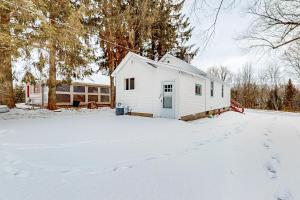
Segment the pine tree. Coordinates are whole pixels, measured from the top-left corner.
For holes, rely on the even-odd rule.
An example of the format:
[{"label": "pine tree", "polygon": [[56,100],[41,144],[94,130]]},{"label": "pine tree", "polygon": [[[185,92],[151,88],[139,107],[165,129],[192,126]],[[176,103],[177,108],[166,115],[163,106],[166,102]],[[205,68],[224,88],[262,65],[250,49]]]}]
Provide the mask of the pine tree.
[{"label": "pine tree", "polygon": [[28,2],[24,0],[10,0],[8,1],[0,1],[0,104],[5,104],[11,108],[15,107],[14,95],[13,90],[13,74],[12,61],[18,58],[23,57],[28,57],[30,50],[30,45],[33,44],[34,23],[35,19],[32,14],[22,8],[28,7]]},{"label": "pine tree", "polygon": [[90,2],[88,19],[86,23],[98,38],[98,43],[103,53],[98,59],[100,68],[107,70],[111,81],[111,107],[114,107],[115,101],[114,81],[111,75],[117,66],[125,56],[129,50],[139,54],[156,60],[161,58],[165,53],[169,52],[177,56],[186,58],[186,54],[190,54],[191,58],[196,52],[191,51],[192,47],[185,44],[190,37],[192,29],[189,24],[188,19],[181,15],[181,10],[184,2],[175,3],[171,0],[130,0],[126,1],[112,0],[95,0]]},{"label": "pine tree", "polygon": [[92,72],[90,69],[86,67],[91,60],[90,52],[85,39],[87,39],[86,32],[82,22],[85,15],[85,5],[84,1],[80,1],[62,0],[58,1],[38,0],[33,0],[35,7],[44,15],[39,17],[40,22],[39,29],[39,35],[40,39],[39,43],[40,47],[45,46],[49,56],[49,67],[48,86],[49,90],[48,97],[48,109],[52,110],[56,109],[56,96],[57,74],[60,74],[61,78],[70,79],[70,77],[80,78]]},{"label": "pine tree", "polygon": [[189,45],[186,43],[190,40],[193,29],[190,24],[189,18],[182,14],[183,5],[185,1],[175,2],[171,0],[153,0],[152,9],[157,12],[152,16],[155,16],[154,22],[151,29],[151,44],[148,50],[149,57],[154,60],[158,60],[168,52],[188,62],[196,55],[198,49],[193,50],[194,45]]},{"label": "pine tree", "polygon": [[284,99],[283,103],[285,111],[286,110],[293,111],[294,107],[295,99],[297,92],[297,91],[294,85],[293,84],[291,79],[289,79],[288,83],[285,87]]}]

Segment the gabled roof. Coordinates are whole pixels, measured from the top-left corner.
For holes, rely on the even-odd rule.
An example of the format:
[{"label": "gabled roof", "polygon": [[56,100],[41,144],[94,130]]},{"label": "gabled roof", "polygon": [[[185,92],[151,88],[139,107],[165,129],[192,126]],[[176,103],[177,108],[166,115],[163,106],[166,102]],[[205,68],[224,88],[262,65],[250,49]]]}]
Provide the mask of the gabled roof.
[{"label": "gabled roof", "polygon": [[196,67],[170,54],[166,53],[159,61],[159,62],[168,63],[175,66],[179,69],[180,69],[196,74],[204,76],[207,76],[207,74],[203,71]]},{"label": "gabled roof", "polygon": [[165,54],[159,61],[155,61],[139,55],[132,52],[129,52],[121,62],[116,69],[112,74],[112,76],[116,76],[117,73],[123,68],[130,58],[140,59],[139,60],[147,65],[152,67],[157,68],[161,67],[171,69],[189,74],[195,76],[206,79],[215,80],[213,81],[224,82],[220,80],[212,77],[211,77],[206,73],[198,68],[182,60],[169,54]]},{"label": "gabled roof", "polygon": [[[157,68],[161,67],[171,69],[193,75],[194,76],[198,76],[204,78],[205,78],[205,75],[196,70],[192,70],[187,67],[181,67],[183,66],[179,64],[175,65],[168,63],[160,61],[155,61],[139,55],[131,52],[129,52],[121,62],[114,72],[113,71],[112,76],[116,76],[117,73],[123,68],[130,58],[133,58],[138,59],[142,62],[152,67]],[[184,62],[183,60],[182,62]]]}]

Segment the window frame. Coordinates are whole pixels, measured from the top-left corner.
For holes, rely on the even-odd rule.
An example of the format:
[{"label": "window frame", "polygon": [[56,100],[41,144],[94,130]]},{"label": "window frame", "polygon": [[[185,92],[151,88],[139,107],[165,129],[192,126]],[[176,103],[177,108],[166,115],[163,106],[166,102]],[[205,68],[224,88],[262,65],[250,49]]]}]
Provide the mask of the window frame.
[{"label": "window frame", "polygon": [[210,97],[214,97],[214,81],[211,81],[210,84]]},{"label": "window frame", "polygon": [[[201,84],[197,84],[196,82],[195,87],[195,95],[198,96],[202,96],[202,85]],[[197,88],[199,88],[200,93],[199,91],[199,94]]]},{"label": "window frame", "polygon": [[224,98],[224,84],[222,84],[221,95],[222,98]]},{"label": "window frame", "polygon": [[125,85],[124,89],[127,91],[131,90],[135,90],[135,78],[125,78]]}]

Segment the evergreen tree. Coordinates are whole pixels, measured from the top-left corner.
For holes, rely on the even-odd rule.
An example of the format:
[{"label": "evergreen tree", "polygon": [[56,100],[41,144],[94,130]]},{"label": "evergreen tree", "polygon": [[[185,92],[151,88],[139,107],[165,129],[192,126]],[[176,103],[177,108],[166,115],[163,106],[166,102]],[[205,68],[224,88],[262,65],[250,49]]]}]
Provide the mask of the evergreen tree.
[{"label": "evergreen tree", "polygon": [[56,94],[57,74],[60,74],[61,78],[68,79],[72,77],[79,78],[91,73],[91,70],[86,67],[91,60],[89,49],[85,39],[87,39],[86,30],[83,25],[82,22],[85,15],[85,5],[84,1],[61,0],[59,1],[37,0],[33,0],[35,7],[44,15],[39,17],[40,22],[39,27],[39,39],[40,37],[39,45],[45,46],[49,56],[49,67],[48,86],[49,90],[48,97],[48,109],[52,110],[56,109]]},{"label": "evergreen tree", "polygon": [[149,57],[154,60],[158,60],[168,52],[175,56],[188,62],[197,54],[198,49],[193,50],[194,45],[189,45],[187,44],[191,37],[193,29],[190,24],[189,18],[182,14],[183,5],[185,1],[175,2],[171,0],[154,0],[152,5],[155,7],[151,9],[158,11],[152,16],[155,16],[154,22],[151,28],[151,44],[148,50]]},{"label": "evergreen tree", "polygon": [[284,109],[291,111],[293,111],[294,107],[295,99],[297,92],[297,91],[290,78],[288,82],[288,83],[285,88],[284,101],[283,100]]},{"label": "evergreen tree", "polygon": [[147,40],[152,18],[153,18],[149,12],[149,1],[135,0],[122,1],[114,0],[96,0],[91,2],[90,11],[86,23],[97,37],[99,46],[104,53],[98,58],[99,62],[99,68],[107,70],[110,76],[111,94],[111,107],[114,107],[115,103],[115,90],[113,77],[111,75],[116,67],[130,50],[136,53],[141,53]]},{"label": "evergreen tree", "polygon": [[12,61],[20,57],[21,56],[28,55],[29,50],[28,49],[33,40],[31,39],[34,27],[34,18],[31,13],[25,12],[22,8],[27,7],[27,2],[23,0],[10,0],[8,1],[0,1],[0,104],[4,104],[11,108],[15,107],[14,95],[13,90],[13,72]]}]

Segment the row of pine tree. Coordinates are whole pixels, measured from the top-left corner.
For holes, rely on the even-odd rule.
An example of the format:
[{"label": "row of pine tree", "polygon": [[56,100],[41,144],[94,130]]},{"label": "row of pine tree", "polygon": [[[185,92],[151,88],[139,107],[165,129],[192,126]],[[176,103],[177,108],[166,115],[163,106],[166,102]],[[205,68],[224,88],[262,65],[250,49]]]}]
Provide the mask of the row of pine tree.
[{"label": "row of pine tree", "polygon": [[[31,59],[36,54],[40,55],[38,61],[31,66],[36,68],[40,71],[46,71],[47,83],[49,88],[48,101],[48,109],[56,109],[56,97],[55,93],[58,75],[69,81],[72,77],[81,78],[94,72],[90,66],[96,64],[99,70],[106,70],[110,75],[129,51],[154,59],[159,59],[167,52],[183,59],[192,58],[198,51],[189,42],[193,29],[188,18],[182,12],[184,1],[162,0],[63,0],[56,1],[47,0],[0,0],[0,104],[6,104],[11,108],[15,106],[13,87],[13,70],[15,62],[24,59]],[[112,106],[115,102],[114,80],[111,76]],[[25,72],[32,69],[25,66],[22,70]]]}]

